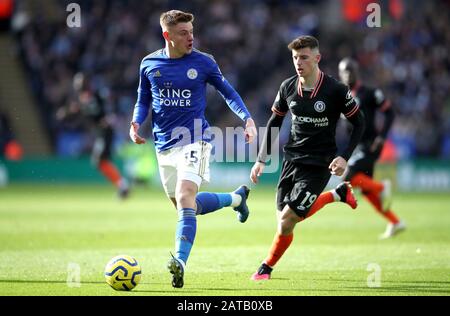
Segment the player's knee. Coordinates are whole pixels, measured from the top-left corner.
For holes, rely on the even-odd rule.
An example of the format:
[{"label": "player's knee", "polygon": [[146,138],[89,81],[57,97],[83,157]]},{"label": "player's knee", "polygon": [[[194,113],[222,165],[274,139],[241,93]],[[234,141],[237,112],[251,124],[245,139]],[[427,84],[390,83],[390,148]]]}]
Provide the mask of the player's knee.
[{"label": "player's knee", "polygon": [[181,188],[181,189],[177,191],[176,196],[177,205],[179,206],[186,207],[192,207],[191,204],[195,204],[196,190],[192,188]]},{"label": "player's knee", "polygon": [[290,235],[293,231],[295,227],[295,223],[290,221],[283,220],[279,223],[279,227],[278,229],[280,234],[283,235]]},{"label": "player's knee", "polygon": [[279,221],[278,229],[280,234],[284,235],[288,235],[292,233],[298,220],[298,219],[290,214],[285,213],[281,217]]}]

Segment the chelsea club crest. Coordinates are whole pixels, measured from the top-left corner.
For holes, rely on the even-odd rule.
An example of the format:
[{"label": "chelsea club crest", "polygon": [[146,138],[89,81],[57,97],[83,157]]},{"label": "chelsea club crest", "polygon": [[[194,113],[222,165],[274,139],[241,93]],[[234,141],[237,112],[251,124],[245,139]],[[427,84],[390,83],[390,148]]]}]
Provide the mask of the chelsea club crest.
[{"label": "chelsea club crest", "polygon": [[318,112],[320,113],[324,111],[326,107],[325,103],[322,101],[317,101],[314,105],[314,109]]}]

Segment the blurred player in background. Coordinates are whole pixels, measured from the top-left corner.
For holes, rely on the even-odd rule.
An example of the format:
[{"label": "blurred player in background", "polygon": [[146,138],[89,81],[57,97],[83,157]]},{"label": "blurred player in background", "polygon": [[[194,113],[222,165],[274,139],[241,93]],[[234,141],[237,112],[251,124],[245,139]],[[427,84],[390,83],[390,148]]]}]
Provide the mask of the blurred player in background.
[{"label": "blurred player in background", "polygon": [[77,73],[73,79],[73,92],[68,105],[59,109],[56,115],[58,120],[63,120],[80,119],[95,129],[96,138],[92,149],[91,162],[117,189],[119,198],[123,199],[129,196],[129,186],[128,182],[121,174],[111,160],[113,139],[114,135],[113,125],[114,119],[114,113],[107,108],[106,101],[98,92],[93,90],[88,78],[83,73]]},{"label": "blurred player in background", "polygon": [[2,112],[0,107],[0,157],[1,159],[6,151],[6,148],[7,144],[11,141],[12,137],[12,133],[8,117]]},{"label": "blurred player in background", "polygon": [[242,186],[232,193],[220,193],[198,192],[202,182],[209,182],[209,160],[211,149],[211,135],[207,134],[209,125],[204,116],[206,104],[206,87],[208,83],[215,87],[221,94],[232,111],[246,122],[245,134],[248,142],[252,142],[256,134],[255,125],[242,99],[222,75],[217,64],[212,56],[199,51],[193,48],[193,14],[173,10],[161,14],[160,21],[165,42],[165,47],[145,57],[141,63],[138,96],[130,129],[130,138],[139,145],[146,142],[138,133],[139,128],[146,118],[151,107],[153,133],[161,179],[165,192],[178,211],[179,218],[176,230],[175,243],[175,254],[168,263],[169,272],[173,274],[172,287],[183,288],[185,267],[196,235],[197,221],[196,216],[210,213],[227,206],[232,206],[237,213],[240,222],[245,222],[250,214],[246,202],[249,192],[247,186]]},{"label": "blurred player in background", "polygon": [[[353,187],[360,188],[363,194],[379,213],[389,222],[384,233],[379,238],[384,239],[389,238],[402,231],[406,228],[404,222],[398,219],[391,209],[391,186],[390,181],[379,182],[373,179],[374,169],[376,162],[380,156],[385,140],[394,120],[395,115],[390,100],[386,99],[383,93],[380,89],[375,89],[365,86],[359,79],[358,65],[356,61],[350,58],[344,58],[339,64],[339,74],[341,81],[350,87],[353,96],[364,114],[366,128],[362,138],[350,160],[348,166],[348,172],[345,176],[345,180],[350,182]],[[383,125],[380,131],[378,131],[375,124],[377,111],[383,115]]]},{"label": "blurred player in background", "polygon": [[[267,154],[271,153],[271,127],[280,127],[286,114],[290,111],[292,115],[292,125],[289,140],[284,149],[285,155],[277,191],[277,210],[278,228],[268,255],[259,268],[252,276],[252,280],[269,280],[273,268],[292,242],[295,225],[313,215],[328,203],[340,201],[346,203],[353,209],[358,206],[350,184],[346,182],[340,184],[334,190],[322,193],[332,174],[339,176],[343,174],[347,165],[347,161],[361,138],[364,128],[364,118],[350,92],[346,86],[321,71],[318,64],[321,58],[318,40],[311,36],[301,36],[291,42],[288,46],[292,53],[293,61],[297,74],[285,80],[281,85],[272,108],[273,113],[269,120],[257,161],[252,169],[250,177],[253,183],[257,183],[258,177],[262,174],[266,161]],[[348,146],[341,154],[336,155],[337,149],[335,141],[336,125],[342,112],[354,126]]]}]

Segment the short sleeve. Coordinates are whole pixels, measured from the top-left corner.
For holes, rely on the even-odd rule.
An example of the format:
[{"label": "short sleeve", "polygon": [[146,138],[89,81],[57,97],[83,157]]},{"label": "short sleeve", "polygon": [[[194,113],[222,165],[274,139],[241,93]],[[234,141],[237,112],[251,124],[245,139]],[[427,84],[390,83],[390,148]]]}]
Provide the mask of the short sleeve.
[{"label": "short sleeve", "polygon": [[272,107],[272,112],[280,116],[285,116],[289,110],[289,108],[286,99],[285,90],[285,86],[286,85],[282,84],[278,92]]}]

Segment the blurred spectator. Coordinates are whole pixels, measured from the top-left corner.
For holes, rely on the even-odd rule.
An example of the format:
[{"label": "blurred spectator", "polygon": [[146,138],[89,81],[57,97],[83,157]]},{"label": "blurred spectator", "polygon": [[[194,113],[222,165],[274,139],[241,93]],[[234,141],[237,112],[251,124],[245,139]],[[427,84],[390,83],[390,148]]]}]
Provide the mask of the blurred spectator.
[{"label": "blurred spectator", "polygon": [[9,122],[9,120],[6,115],[0,111],[0,157],[3,157],[5,152],[6,146],[12,138],[12,134]]},{"label": "blurred spectator", "polygon": [[5,158],[8,160],[18,160],[22,159],[23,155],[23,150],[20,144],[15,140],[9,120],[6,114],[1,112],[0,108],[0,158]]},{"label": "blurred spectator", "polygon": [[[95,141],[91,146],[91,162],[104,176],[107,180],[117,188],[119,198],[124,199],[128,197],[129,191],[129,183],[112,161],[112,147],[114,132],[113,128],[116,117],[113,110],[108,102],[107,91],[97,91],[93,88],[90,77],[81,72],[74,75],[70,99],[67,105],[59,108],[56,114],[56,119],[64,125],[71,129],[84,128],[87,132],[91,130],[95,136]],[[62,152],[67,152],[67,139],[63,139],[59,144]]]},{"label": "blurred spectator", "polygon": [[13,12],[14,4],[14,0],[0,0],[0,33],[4,31],[8,31],[10,28],[10,24]]},{"label": "blurred spectator", "polygon": [[[49,129],[55,137],[54,144],[61,133],[53,114],[69,99],[71,77],[80,70],[89,75],[96,90],[109,89],[111,102],[115,103],[119,118],[115,126],[116,134],[125,140],[138,86],[138,68],[142,58],[163,46],[160,34],[159,13],[174,8],[193,12],[197,18],[195,22],[195,47],[215,56],[228,80],[236,87],[260,125],[268,119],[279,81],[292,73],[287,43],[295,37],[304,34],[312,34],[320,39],[322,56],[321,69],[337,76],[337,62],[345,56],[352,55],[361,65],[362,79],[373,86],[381,86],[393,103],[399,114],[390,135],[393,142],[398,148],[399,158],[426,157],[449,157],[450,131],[450,62],[449,58],[450,32],[450,9],[448,1],[390,0],[380,28],[370,28],[360,22],[353,24],[328,7],[336,6],[336,1],[279,1],[265,0],[257,1],[217,0],[207,2],[196,0],[187,2],[179,0],[143,2],[135,0],[79,0],[82,12],[82,28],[70,28],[66,26],[66,5],[72,1],[59,0],[60,16],[51,20],[43,9],[16,30],[17,38],[33,89],[46,116]],[[217,94],[211,90],[206,114],[211,124],[221,127],[236,125],[236,118],[216,109],[226,106]],[[338,20],[339,27],[329,27],[330,16]]]}]

